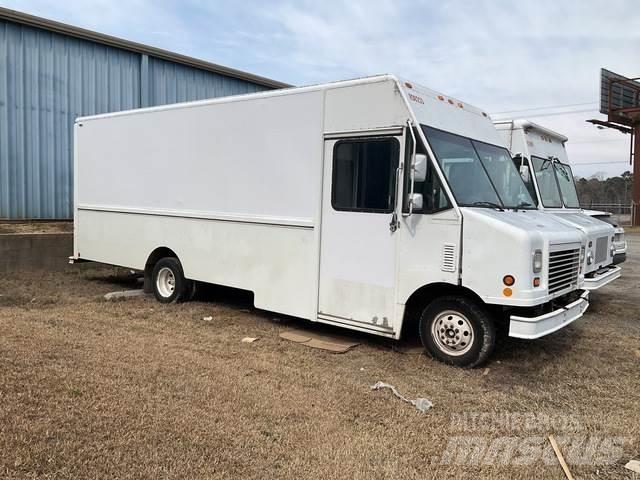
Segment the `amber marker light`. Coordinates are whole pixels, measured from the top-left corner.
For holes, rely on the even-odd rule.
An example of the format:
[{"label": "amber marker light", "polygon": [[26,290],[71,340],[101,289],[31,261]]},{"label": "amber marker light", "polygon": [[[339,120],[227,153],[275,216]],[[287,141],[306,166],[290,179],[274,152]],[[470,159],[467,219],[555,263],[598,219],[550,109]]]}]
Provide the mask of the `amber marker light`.
[{"label": "amber marker light", "polygon": [[503,295],[507,297],[510,297],[512,294],[513,293],[511,288],[507,287],[503,289]]},{"label": "amber marker light", "polygon": [[511,275],[505,275],[503,278],[503,284],[509,287],[514,285],[515,283],[515,278]]}]

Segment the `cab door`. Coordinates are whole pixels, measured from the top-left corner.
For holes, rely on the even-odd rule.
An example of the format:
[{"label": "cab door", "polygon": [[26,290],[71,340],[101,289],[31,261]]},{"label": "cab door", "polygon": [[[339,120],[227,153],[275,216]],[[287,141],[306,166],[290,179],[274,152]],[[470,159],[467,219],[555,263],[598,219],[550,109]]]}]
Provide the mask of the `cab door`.
[{"label": "cab door", "polygon": [[404,154],[404,138],[400,129],[398,135],[350,137],[325,140],[325,150],[320,258],[319,300],[318,319],[332,323],[349,325],[358,329],[390,335],[394,333],[396,302],[396,265],[397,234],[395,224],[398,208],[397,193],[400,174],[399,166]]}]

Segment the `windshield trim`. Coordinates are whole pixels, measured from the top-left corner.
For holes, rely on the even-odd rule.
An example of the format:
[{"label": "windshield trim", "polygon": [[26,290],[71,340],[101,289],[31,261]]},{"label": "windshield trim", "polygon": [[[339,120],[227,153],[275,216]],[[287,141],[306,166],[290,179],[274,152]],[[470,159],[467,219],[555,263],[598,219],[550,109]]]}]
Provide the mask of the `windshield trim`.
[{"label": "windshield trim", "polygon": [[[475,142],[492,147],[504,150],[510,159],[511,155],[507,148],[480,140],[458,134],[425,124],[420,123],[420,127],[424,127],[464,139],[469,140],[482,168],[486,175],[500,203],[500,207],[504,210],[536,210],[539,208],[535,205],[523,206],[510,206],[505,204],[500,195],[480,155],[477,150]],[[449,179],[444,176],[456,202],[459,207],[484,208],[497,209],[494,206],[462,203],[459,201],[449,183]],[[432,145],[428,135],[424,131],[426,140],[438,163],[439,163],[438,156]],[[526,191],[526,186],[523,181],[523,186]]]}]

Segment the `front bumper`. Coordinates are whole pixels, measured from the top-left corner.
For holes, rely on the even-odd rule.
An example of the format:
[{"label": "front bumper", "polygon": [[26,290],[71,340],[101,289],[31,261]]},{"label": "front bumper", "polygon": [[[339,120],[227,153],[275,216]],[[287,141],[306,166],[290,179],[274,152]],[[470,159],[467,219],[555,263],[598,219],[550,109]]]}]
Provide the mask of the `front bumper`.
[{"label": "front bumper", "polygon": [[587,309],[589,304],[588,300],[589,292],[585,290],[576,301],[571,302],[567,305],[553,311],[536,317],[528,317],[512,315],[510,318],[509,331],[509,336],[518,338],[529,339],[536,339],[554,332],[566,326],[581,317]]},{"label": "front bumper", "polygon": [[622,263],[626,261],[626,252],[622,253],[615,253],[613,259],[613,264],[616,265]]},{"label": "front bumper", "polygon": [[618,264],[623,262],[626,260],[627,244],[626,240],[621,242],[614,242],[613,244],[615,249],[614,251],[613,264]]},{"label": "front bumper", "polygon": [[622,269],[617,266],[611,265],[599,270],[589,277],[585,277],[583,289],[591,291],[599,289],[620,277]]}]

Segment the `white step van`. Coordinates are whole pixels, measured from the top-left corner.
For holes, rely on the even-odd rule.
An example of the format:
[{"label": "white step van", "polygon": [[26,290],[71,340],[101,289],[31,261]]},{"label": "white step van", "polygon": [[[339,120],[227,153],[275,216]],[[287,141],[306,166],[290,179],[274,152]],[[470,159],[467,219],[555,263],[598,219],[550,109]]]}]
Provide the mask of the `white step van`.
[{"label": "white step van", "polygon": [[580,208],[577,192],[565,145],[568,139],[563,135],[526,120],[494,121],[494,123],[505,143],[514,156],[514,161],[539,209],[551,213],[566,223],[580,229],[587,237],[587,246],[584,269],[585,278],[584,289],[595,290],[619,278],[621,274],[621,268],[613,265],[616,252],[616,232],[613,226],[588,214]]},{"label": "white step van", "polygon": [[196,280],[253,291],[255,307],[399,340],[404,326],[415,318],[425,350],[442,361],[468,368],[482,363],[493,349],[497,329],[504,326],[512,337],[532,339],[552,333],[582,316],[588,305],[588,292],[582,290],[580,277],[587,238],[580,231],[536,207],[489,117],[477,108],[417,85],[389,75],[80,118],[75,123],[75,211],[74,260],[89,260],[145,271],[146,285],[161,303],[188,300]]}]

